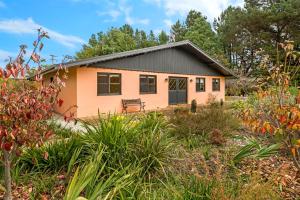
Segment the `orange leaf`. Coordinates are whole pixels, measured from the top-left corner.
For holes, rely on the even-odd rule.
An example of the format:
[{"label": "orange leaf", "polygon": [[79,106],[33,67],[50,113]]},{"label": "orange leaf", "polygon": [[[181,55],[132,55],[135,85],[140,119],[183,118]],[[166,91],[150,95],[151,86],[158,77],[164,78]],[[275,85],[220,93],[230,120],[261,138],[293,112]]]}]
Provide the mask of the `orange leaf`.
[{"label": "orange leaf", "polygon": [[295,148],[291,148],[291,152],[294,157],[296,156],[296,149]]}]

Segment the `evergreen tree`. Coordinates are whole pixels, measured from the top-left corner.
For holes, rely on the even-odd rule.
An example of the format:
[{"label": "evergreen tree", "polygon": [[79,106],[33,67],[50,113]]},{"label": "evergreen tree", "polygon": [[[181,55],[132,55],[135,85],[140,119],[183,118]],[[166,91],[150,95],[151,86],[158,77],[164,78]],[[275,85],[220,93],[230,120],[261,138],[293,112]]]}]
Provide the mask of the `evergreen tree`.
[{"label": "evergreen tree", "polygon": [[169,39],[169,37],[166,33],[165,31],[161,31],[159,35],[158,34],[158,38],[159,44],[164,44],[168,43]]},{"label": "evergreen tree", "polygon": [[175,24],[171,26],[171,41],[174,42],[180,41],[184,40],[184,36],[186,32],[186,28],[178,19]]}]

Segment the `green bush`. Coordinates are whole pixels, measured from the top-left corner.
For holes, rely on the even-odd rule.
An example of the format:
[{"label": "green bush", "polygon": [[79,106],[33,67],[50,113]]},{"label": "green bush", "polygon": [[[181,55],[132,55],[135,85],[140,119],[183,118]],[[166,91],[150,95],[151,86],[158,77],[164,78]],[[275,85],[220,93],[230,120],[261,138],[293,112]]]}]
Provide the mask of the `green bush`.
[{"label": "green bush", "polygon": [[235,117],[231,111],[227,110],[218,104],[212,104],[206,107],[202,107],[195,115],[187,114],[186,115],[180,114],[176,114],[171,117],[171,123],[175,125],[175,129],[173,132],[177,137],[182,138],[188,137],[191,135],[201,135],[205,137],[211,132],[216,129],[220,130],[225,134],[229,133],[234,130],[238,129],[240,125],[239,120]]},{"label": "green bush", "polygon": [[153,112],[148,114],[141,119],[138,127],[139,135],[137,138],[137,140],[133,146],[134,151],[133,152],[137,160],[143,167],[143,172],[147,174],[155,171],[159,171],[159,169],[163,168],[171,158],[171,153],[174,146],[174,141],[170,138],[169,133],[171,127],[169,123],[161,113]]},{"label": "green bush", "polygon": [[169,124],[161,113],[152,112],[139,117],[128,117],[113,115],[105,119],[99,117],[98,122],[90,123],[84,123],[88,132],[80,134],[80,140],[87,146],[94,149],[100,144],[102,144],[106,147],[104,158],[108,166],[114,169],[122,168],[122,166],[126,166],[133,163],[137,165],[142,165],[143,171],[146,173],[156,170],[163,166],[170,156],[169,156],[172,143],[168,135],[169,128]]},{"label": "green bush", "polygon": [[[19,157],[16,165],[20,167],[22,170],[29,171],[55,171],[66,170],[71,159],[73,155],[81,146],[79,141],[75,138],[68,139],[58,140],[50,142],[39,148],[37,147],[30,149],[25,150],[25,152]],[[85,155],[80,155],[78,159],[84,159]]]}]

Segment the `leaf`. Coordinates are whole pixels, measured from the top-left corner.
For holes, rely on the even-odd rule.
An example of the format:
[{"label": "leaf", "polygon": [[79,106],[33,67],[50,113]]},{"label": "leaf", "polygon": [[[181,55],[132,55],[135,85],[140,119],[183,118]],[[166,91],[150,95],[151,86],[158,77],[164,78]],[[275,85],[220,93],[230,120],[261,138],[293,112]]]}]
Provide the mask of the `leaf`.
[{"label": "leaf", "polygon": [[5,192],[6,190],[4,186],[0,184],[0,191],[1,191]]},{"label": "leaf", "polygon": [[58,99],[57,104],[58,102],[59,107],[61,107],[64,101],[62,99]]},{"label": "leaf", "polygon": [[43,43],[40,43],[39,50],[40,51],[43,49],[44,45]]},{"label": "leaf", "polygon": [[296,155],[296,148],[291,148],[291,152],[294,158]]},{"label": "leaf", "polygon": [[36,62],[39,62],[40,57],[38,57],[40,56],[35,53],[34,52],[31,56],[31,58],[34,62],[38,63]]}]

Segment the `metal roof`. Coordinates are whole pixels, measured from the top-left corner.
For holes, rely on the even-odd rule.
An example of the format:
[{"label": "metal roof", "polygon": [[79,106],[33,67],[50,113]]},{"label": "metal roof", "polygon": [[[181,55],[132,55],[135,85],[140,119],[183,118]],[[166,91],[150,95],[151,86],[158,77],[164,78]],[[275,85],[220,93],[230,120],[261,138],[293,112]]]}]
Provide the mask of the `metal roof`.
[{"label": "metal roof", "polygon": [[[169,48],[179,47],[183,47],[183,48],[197,56],[201,59],[208,63],[210,66],[214,67],[218,70],[225,76],[236,76],[232,71],[225,67],[205,53],[205,52],[188,40],[183,40],[185,41],[182,41],[161,45],[133,50],[117,53],[93,57],[92,58],[82,59],[65,63],[63,64],[66,68],[75,67],[90,66],[94,64],[116,59],[129,57],[161,50]],[[54,71],[59,65],[60,64],[56,64],[46,69],[41,73],[45,74]]]}]

